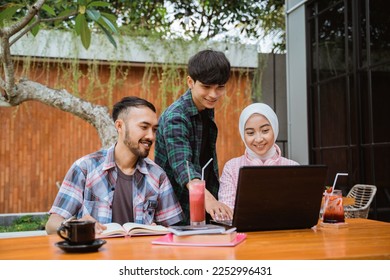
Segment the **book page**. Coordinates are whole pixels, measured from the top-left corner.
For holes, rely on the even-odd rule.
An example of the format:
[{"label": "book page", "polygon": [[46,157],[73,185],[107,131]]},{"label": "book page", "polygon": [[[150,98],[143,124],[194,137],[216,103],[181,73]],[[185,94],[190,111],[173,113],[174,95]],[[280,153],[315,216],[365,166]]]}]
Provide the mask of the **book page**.
[{"label": "book page", "polygon": [[169,232],[167,228],[161,225],[149,225],[134,223],[129,222],[124,224],[123,227],[129,235],[154,235],[165,234]]},{"label": "book page", "polygon": [[108,236],[115,235],[122,236],[126,235],[126,231],[125,230],[120,224],[116,223],[106,223],[108,224],[104,224],[107,228],[107,229],[103,231],[100,235],[101,236]]}]

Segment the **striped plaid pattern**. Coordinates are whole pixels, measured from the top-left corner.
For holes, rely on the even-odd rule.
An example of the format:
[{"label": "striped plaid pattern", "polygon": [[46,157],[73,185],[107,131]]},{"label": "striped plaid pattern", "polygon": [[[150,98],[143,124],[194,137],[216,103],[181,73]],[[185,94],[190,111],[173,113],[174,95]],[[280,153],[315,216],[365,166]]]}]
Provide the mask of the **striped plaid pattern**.
[{"label": "striped plaid pattern", "polygon": [[[201,171],[200,158],[202,135],[202,119],[192,99],[192,95],[190,90],[189,90],[166,109],[160,117],[156,139],[155,152],[155,162],[164,169],[168,176],[183,210],[185,217],[183,224],[189,224],[189,194],[186,186],[190,178],[201,178]],[[217,127],[214,121],[214,110],[210,110],[206,109],[211,120],[211,125],[209,133],[210,137],[210,146],[213,157],[212,165],[208,165],[213,168],[212,175],[206,183],[206,187],[210,193],[217,197],[219,186],[218,162],[216,153]],[[187,160],[189,164],[189,170],[187,170]]]},{"label": "striped plaid pattern", "polygon": [[[111,222],[112,214],[111,205],[118,175],[117,168],[114,159],[114,150],[115,144],[108,149],[103,149],[94,153],[85,156],[76,161],[68,171],[59,190],[52,207],[49,212],[58,214],[65,218],[73,216],[80,218],[87,214],[93,216],[99,223],[107,223]],[[183,218],[181,207],[174,194],[173,189],[166,174],[161,168],[148,158],[143,159],[139,158],[133,178],[133,187],[134,223],[150,224],[154,222],[164,225],[169,225],[177,223]]]}]

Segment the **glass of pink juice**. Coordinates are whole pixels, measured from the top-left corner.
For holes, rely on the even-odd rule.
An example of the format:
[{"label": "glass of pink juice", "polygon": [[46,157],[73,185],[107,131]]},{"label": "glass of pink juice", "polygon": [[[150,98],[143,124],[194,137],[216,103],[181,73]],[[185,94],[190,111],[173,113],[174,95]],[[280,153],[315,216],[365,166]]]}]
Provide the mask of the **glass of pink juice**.
[{"label": "glass of pink juice", "polygon": [[190,182],[189,187],[190,213],[190,224],[194,226],[201,225],[205,225],[205,181],[203,180],[200,180],[196,181]]},{"label": "glass of pink juice", "polygon": [[342,194],[341,190],[334,190],[332,194],[329,194],[325,195],[325,204],[323,216],[323,222],[326,223],[343,223],[345,222],[344,215],[344,211],[342,199]]}]

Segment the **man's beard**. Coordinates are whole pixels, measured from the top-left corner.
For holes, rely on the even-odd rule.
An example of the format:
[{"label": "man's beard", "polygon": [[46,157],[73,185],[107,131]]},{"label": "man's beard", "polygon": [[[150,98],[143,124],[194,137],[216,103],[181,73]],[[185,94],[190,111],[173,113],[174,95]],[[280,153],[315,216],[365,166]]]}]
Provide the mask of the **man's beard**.
[{"label": "man's beard", "polygon": [[129,130],[128,130],[126,126],[125,140],[124,138],[123,142],[133,154],[141,158],[146,158],[149,154],[149,150],[142,150],[139,146],[139,142],[135,143],[130,140]]}]

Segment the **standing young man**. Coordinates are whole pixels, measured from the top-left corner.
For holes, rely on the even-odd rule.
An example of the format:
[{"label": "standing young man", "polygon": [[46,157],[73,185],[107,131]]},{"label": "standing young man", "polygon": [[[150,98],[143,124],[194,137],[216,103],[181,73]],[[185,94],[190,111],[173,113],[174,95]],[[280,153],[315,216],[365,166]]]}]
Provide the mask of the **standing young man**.
[{"label": "standing young man", "polygon": [[166,174],[160,167],[147,157],[155,139],[158,123],[155,106],[142,98],[135,97],[126,97],[114,105],[112,115],[118,134],[118,142],[110,147],[85,156],[75,162],[66,175],[51,209],[49,219],[46,225],[46,231],[50,234],[54,233],[63,221],[73,216],[81,220],[90,220],[97,221],[95,226],[98,233],[106,228],[103,224],[113,222],[122,224],[128,222],[147,224],[161,224],[167,226],[180,222],[183,216],[181,208]]},{"label": "standing young man", "polygon": [[[212,157],[213,160],[204,171],[204,178],[206,182],[205,207],[208,214],[214,219],[216,215],[232,218],[232,213],[229,207],[217,200],[217,196],[219,188],[219,175],[216,148],[217,135],[218,131],[214,119],[214,109],[217,103],[226,93],[226,84],[230,77],[230,63],[222,51],[204,50],[199,52],[189,59],[188,68],[187,84],[189,88],[182,96],[165,110],[159,120],[159,125],[157,133],[155,152],[155,162],[165,170],[173,186],[176,195],[179,200],[185,216],[182,224],[189,224],[190,220],[189,209],[189,198],[188,185],[190,176],[191,181],[201,179],[201,169]],[[189,167],[187,171],[187,160]],[[206,220],[209,221],[209,215]]]}]

